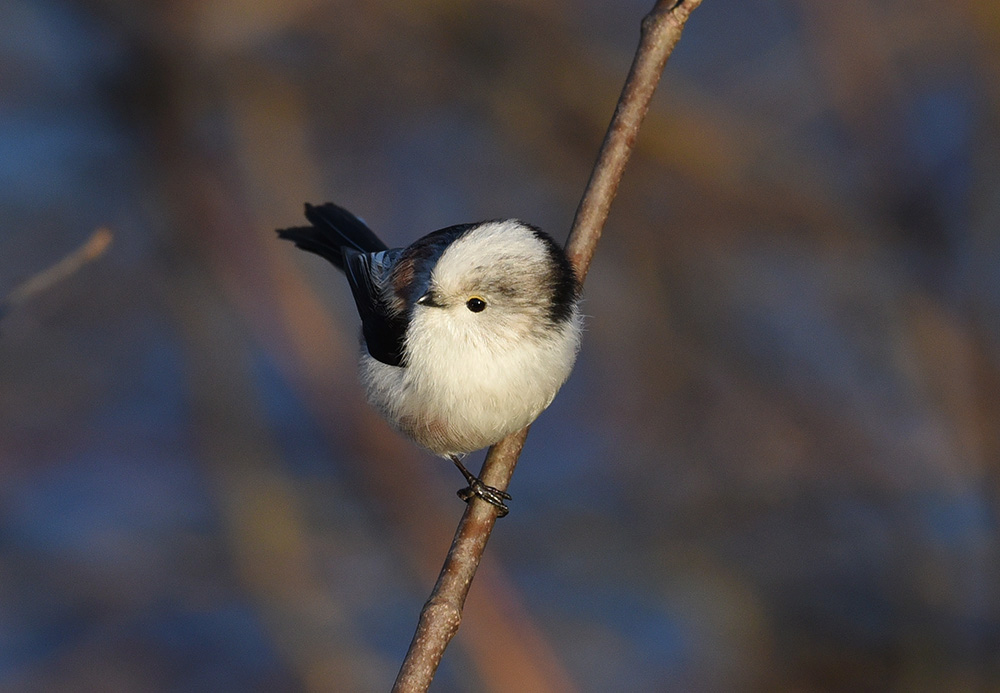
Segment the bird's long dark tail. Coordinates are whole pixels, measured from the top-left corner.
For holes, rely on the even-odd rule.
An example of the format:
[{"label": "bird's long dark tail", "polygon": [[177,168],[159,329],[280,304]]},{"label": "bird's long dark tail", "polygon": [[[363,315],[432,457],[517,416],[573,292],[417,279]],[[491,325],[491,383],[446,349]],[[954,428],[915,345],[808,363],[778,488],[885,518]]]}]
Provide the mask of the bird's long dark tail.
[{"label": "bird's long dark tail", "polygon": [[279,237],[292,241],[299,248],[317,254],[331,262],[340,269],[344,271],[344,257],[342,248],[349,247],[361,252],[370,253],[386,250],[387,246],[369,229],[365,223],[346,209],[331,203],[316,206],[306,203],[305,208],[305,215],[312,226],[281,229],[277,231]]}]

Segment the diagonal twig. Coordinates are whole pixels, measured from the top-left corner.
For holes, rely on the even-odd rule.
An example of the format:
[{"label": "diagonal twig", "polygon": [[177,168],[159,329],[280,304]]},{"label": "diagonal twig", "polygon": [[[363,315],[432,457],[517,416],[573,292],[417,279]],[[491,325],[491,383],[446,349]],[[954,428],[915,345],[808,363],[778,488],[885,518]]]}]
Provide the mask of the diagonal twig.
[{"label": "diagonal twig", "polygon": [[[660,0],[642,21],[640,43],[586,189],[577,211],[567,243],[566,251],[582,284],[586,275],[641,123],[666,62],[680,38],[685,22],[702,0]],[[394,693],[412,693],[427,691],[447,645],[458,630],[466,597],[497,517],[495,506],[474,498],[464,513],[436,584],[420,615],[416,631],[393,688]],[[502,490],[507,488],[528,432],[527,428],[491,446],[480,476],[484,483]]]},{"label": "diagonal twig", "polygon": [[29,299],[63,280],[73,274],[86,264],[100,256],[106,251],[112,240],[112,232],[105,228],[98,228],[84,244],[51,266],[20,284],[0,300],[0,318]]}]

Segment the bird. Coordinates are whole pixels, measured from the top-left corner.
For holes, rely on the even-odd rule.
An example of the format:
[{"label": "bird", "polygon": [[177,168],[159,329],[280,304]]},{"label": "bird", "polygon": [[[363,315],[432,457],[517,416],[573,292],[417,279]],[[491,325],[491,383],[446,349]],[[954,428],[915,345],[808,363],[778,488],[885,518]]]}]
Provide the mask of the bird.
[{"label": "bird", "polygon": [[464,466],[462,458],[528,426],[552,401],[573,368],[581,343],[580,283],[563,249],[545,231],[517,219],[500,219],[454,225],[426,234],[405,248],[389,248],[358,216],[335,204],[305,204],[305,216],[310,225],[276,230],[279,237],[330,262],[345,274],[361,320],[359,373],[367,401],[397,430],[423,448],[454,463],[469,484],[457,493],[466,503],[476,496],[497,507],[498,518],[507,514],[510,494],[485,484]]}]

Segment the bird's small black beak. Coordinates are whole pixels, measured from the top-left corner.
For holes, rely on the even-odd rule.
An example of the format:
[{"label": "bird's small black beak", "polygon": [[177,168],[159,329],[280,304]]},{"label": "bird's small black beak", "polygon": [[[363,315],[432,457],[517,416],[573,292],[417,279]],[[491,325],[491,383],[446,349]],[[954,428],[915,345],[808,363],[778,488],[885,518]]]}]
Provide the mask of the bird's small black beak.
[{"label": "bird's small black beak", "polygon": [[420,305],[431,307],[443,307],[443,305],[436,300],[436,296],[432,289],[417,299],[416,303]]}]

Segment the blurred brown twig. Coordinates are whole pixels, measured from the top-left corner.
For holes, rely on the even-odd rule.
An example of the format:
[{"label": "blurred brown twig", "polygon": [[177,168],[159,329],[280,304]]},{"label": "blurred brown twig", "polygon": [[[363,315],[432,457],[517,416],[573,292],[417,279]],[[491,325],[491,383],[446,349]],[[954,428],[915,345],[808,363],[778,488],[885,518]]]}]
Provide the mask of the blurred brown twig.
[{"label": "blurred brown twig", "polygon": [[[702,0],[685,0],[666,2],[660,0],[642,21],[641,38],[627,79],[575,218],[567,244],[567,252],[582,284],[586,275],[641,123],[666,62],[680,38],[686,19]],[[460,624],[463,606],[497,516],[495,506],[473,500],[463,516],[437,582],[421,613],[416,631],[393,688],[395,692],[427,691],[444,651]],[[489,451],[480,476],[486,484],[506,490],[527,435],[527,428],[495,444]]]},{"label": "blurred brown twig", "polygon": [[101,256],[108,248],[112,240],[112,232],[106,228],[100,228],[93,232],[84,244],[48,268],[33,276],[16,287],[0,300],[0,318],[26,301],[75,273],[86,264]]}]

